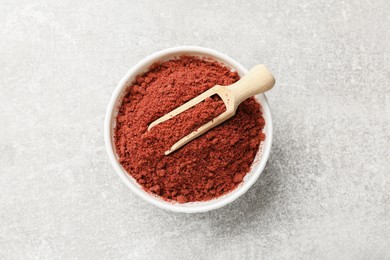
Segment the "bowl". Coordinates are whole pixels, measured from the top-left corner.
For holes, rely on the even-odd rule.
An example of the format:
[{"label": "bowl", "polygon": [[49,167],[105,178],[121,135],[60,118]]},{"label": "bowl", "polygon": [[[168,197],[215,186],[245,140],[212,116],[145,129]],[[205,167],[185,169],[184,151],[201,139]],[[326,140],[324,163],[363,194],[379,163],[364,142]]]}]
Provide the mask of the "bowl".
[{"label": "bowl", "polygon": [[157,196],[147,192],[139,185],[133,177],[124,170],[119,162],[115,149],[113,135],[114,135],[115,121],[117,114],[127,87],[133,82],[136,76],[147,71],[150,65],[156,62],[169,60],[177,58],[182,55],[189,55],[201,57],[211,58],[222,63],[233,70],[237,71],[241,77],[247,73],[247,69],[238,62],[224,54],[208,48],[193,46],[182,46],[165,49],[152,54],[142,60],[127,72],[117,86],[112,96],[107,109],[105,120],[104,131],[105,143],[109,158],[116,172],[130,190],[146,201],[158,207],[171,211],[188,213],[205,212],[222,207],[232,202],[245,193],[255,182],[261,174],[269,157],[272,143],[272,120],[269,106],[265,95],[261,94],[254,97],[261,105],[264,119],[266,123],[263,131],[267,137],[260,145],[259,150],[252,164],[250,172],[246,174],[242,182],[232,191],[220,197],[208,201],[200,202],[191,202],[182,204],[173,202],[166,201]]}]

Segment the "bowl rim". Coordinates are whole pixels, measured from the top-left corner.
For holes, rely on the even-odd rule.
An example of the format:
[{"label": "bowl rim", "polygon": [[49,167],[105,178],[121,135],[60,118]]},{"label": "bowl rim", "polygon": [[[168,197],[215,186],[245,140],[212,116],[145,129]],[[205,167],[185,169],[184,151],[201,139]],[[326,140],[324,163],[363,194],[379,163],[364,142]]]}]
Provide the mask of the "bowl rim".
[{"label": "bowl rim", "polygon": [[191,213],[204,212],[222,207],[232,202],[248,191],[248,190],[256,181],[263,171],[268,160],[272,146],[273,132],[272,118],[270,108],[265,94],[256,95],[258,103],[258,96],[261,100],[262,111],[267,119],[266,124],[268,131],[266,131],[266,138],[261,147],[261,154],[257,163],[256,161],[256,169],[252,169],[254,173],[251,179],[243,181],[241,186],[226,194],[220,197],[221,199],[211,203],[214,200],[206,201],[210,203],[204,205],[200,202],[195,204],[190,207],[183,206],[184,204],[174,203],[162,200],[135,186],[128,178],[134,178],[124,170],[117,159],[116,152],[113,144],[112,135],[112,126],[117,102],[122,92],[128,85],[128,80],[143,67],[148,64],[161,60],[164,56],[171,55],[182,52],[197,53],[200,55],[210,56],[228,63],[232,69],[246,73],[248,70],[237,61],[224,54],[212,49],[198,46],[178,46],[161,50],[153,53],[141,60],[129,70],[117,85],[110,99],[106,112],[104,123],[104,136],[106,149],[110,160],[115,170],[127,187],[144,200],[158,207],[175,212]]}]

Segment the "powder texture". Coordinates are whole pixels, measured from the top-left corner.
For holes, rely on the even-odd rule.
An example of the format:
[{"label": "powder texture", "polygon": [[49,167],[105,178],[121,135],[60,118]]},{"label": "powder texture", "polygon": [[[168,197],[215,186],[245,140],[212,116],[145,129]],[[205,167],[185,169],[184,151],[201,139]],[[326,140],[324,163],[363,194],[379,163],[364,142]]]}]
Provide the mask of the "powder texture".
[{"label": "powder texture", "polygon": [[215,96],[207,99],[203,102],[175,117],[154,127],[149,132],[147,128],[150,123],[215,85],[229,85],[237,81],[239,77],[237,73],[215,61],[210,61],[190,56],[184,56],[179,59],[153,65],[145,74],[137,77],[134,83],[130,86],[117,115],[115,134],[115,144],[120,163],[129,174],[147,191],[155,194],[167,200],[176,201],[180,203],[209,200],[222,195],[236,188],[249,170],[261,143],[266,138],[262,131],[265,123],[260,110],[260,104],[251,98],[243,102],[238,108],[235,116],[169,155],[165,157],[164,152],[180,139],[226,110],[221,98]]}]

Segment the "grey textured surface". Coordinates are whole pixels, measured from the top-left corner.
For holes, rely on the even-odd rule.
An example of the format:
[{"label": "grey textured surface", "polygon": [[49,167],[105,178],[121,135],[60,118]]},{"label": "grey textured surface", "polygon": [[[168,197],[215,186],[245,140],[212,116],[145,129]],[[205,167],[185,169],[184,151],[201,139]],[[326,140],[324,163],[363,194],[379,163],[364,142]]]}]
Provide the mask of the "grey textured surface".
[{"label": "grey textured surface", "polygon": [[[387,0],[371,1],[198,1],[32,1],[0,0],[0,119],[0,259],[191,259],[390,259],[390,5]],[[130,67],[152,52],[177,45],[197,45],[213,48],[229,55],[248,67],[264,62],[275,74],[278,84],[268,95],[274,118],[274,145],[266,170],[250,191],[229,206],[209,213],[190,215],[172,213],[153,207],[131,193],[114,172],[107,157],[103,140],[103,123],[106,106],[117,83]]]}]

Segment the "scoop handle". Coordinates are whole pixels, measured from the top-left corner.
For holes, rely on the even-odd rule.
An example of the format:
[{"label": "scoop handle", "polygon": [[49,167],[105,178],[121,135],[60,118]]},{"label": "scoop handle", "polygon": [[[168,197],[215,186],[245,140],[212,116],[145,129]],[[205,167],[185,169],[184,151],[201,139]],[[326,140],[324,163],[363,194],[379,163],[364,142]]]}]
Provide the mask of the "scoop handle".
[{"label": "scoop handle", "polygon": [[227,87],[232,93],[235,99],[237,105],[246,99],[252,96],[265,92],[269,90],[273,87],[275,83],[275,79],[273,75],[269,71],[264,64],[260,64],[255,66],[245,75],[240,80],[233,84]]}]

